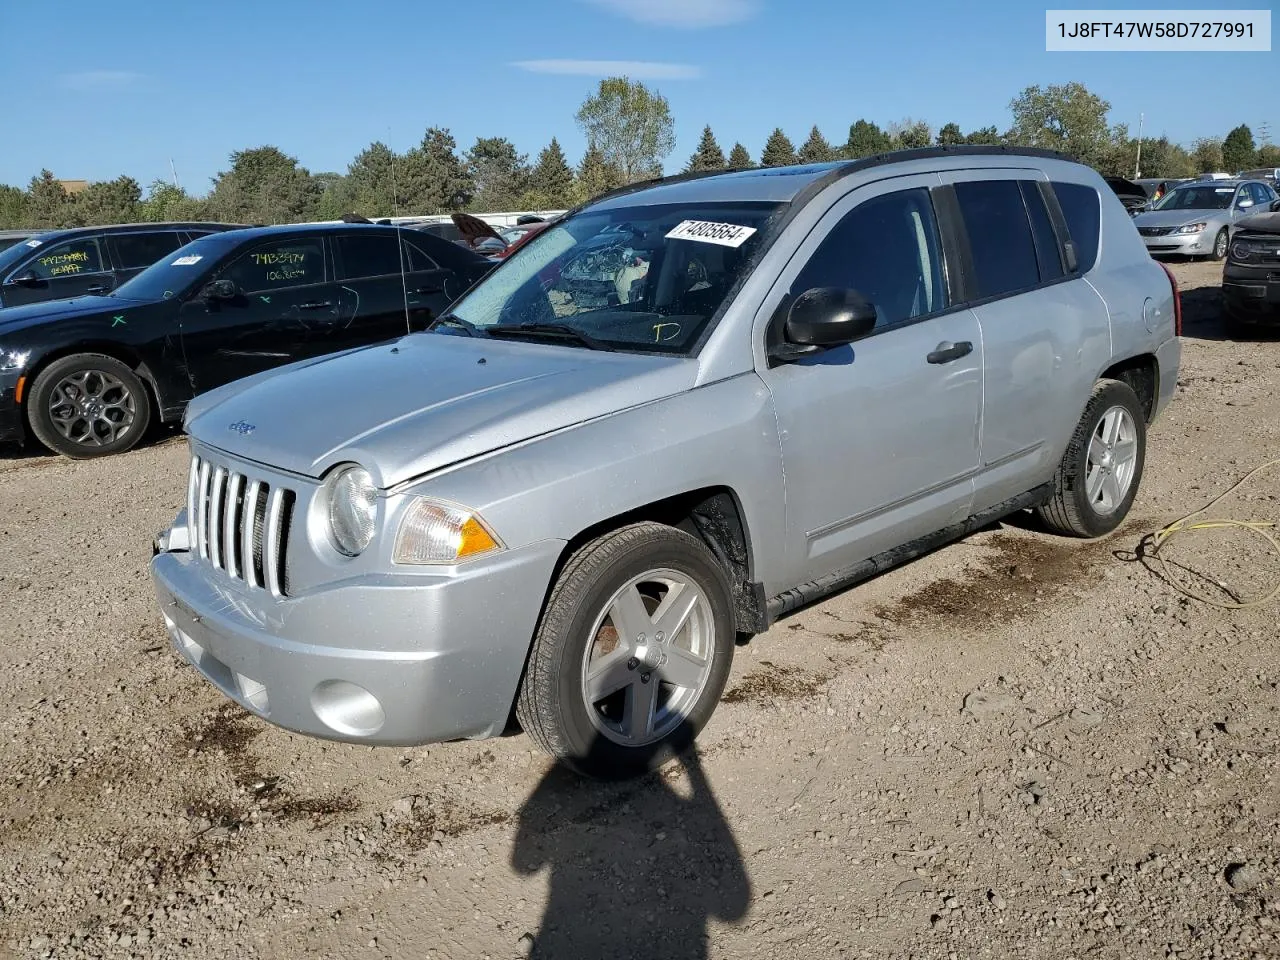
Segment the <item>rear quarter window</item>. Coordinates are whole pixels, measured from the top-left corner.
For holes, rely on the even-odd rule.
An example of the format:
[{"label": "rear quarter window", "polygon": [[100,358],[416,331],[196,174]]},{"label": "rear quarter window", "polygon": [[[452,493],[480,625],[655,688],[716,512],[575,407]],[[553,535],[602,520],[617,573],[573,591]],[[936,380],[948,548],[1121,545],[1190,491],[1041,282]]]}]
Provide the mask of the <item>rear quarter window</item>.
[{"label": "rear quarter window", "polygon": [[1054,181],[1052,185],[1072,240],[1075,244],[1078,273],[1087,273],[1095,265],[1099,245],[1100,223],[1100,197],[1095,189],[1086,185]]}]

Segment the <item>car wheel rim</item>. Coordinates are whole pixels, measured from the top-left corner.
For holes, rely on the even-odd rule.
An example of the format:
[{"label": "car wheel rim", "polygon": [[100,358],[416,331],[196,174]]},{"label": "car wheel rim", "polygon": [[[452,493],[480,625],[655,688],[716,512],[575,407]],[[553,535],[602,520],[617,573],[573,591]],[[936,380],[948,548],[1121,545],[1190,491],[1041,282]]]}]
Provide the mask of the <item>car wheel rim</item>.
[{"label": "car wheel rim", "polygon": [[136,416],[136,401],[128,386],[115,376],[100,370],[89,369],[75,372],[61,379],[52,390],[47,407],[52,425],[68,442],[87,447],[101,447],[116,441],[133,426]]},{"label": "car wheel rim", "polygon": [[669,569],[654,569],[633,578],[613,594],[593,623],[581,666],[581,694],[593,726],[608,739],[625,747],[641,747],[662,740],[680,726],[698,701],[710,678],[715,648],[715,624],[707,594],[688,575]]},{"label": "car wheel rim", "polygon": [[1215,244],[1215,255],[1221,259],[1225,255],[1227,248],[1227,238],[1225,234],[1220,233],[1217,238]]},{"label": "car wheel rim", "polygon": [[1088,446],[1085,476],[1085,491],[1091,507],[1098,514],[1104,516],[1114,513],[1126,499],[1135,477],[1138,452],[1137,428],[1133,417],[1126,408],[1117,406],[1107,410],[1099,421],[1092,435]]}]

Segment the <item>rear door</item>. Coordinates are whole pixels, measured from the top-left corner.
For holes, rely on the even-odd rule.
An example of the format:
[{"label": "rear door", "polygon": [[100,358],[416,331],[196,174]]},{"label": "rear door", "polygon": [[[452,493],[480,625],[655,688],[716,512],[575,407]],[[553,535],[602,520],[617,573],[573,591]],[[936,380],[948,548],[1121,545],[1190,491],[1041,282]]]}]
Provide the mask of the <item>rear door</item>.
[{"label": "rear door", "polygon": [[115,282],[99,238],[90,236],[39,246],[0,281],[4,307],[110,292]]},{"label": "rear door", "polygon": [[329,260],[324,236],[289,234],[244,246],[208,278],[232,280],[237,292],[232,299],[209,301],[194,295],[181,309],[181,342],[196,393],[236,379],[326,351],[327,331],[339,318],[339,293]]},{"label": "rear door", "polygon": [[400,248],[396,229],[372,229],[368,230],[338,230],[332,237],[336,265],[340,279],[340,308],[338,321],[327,331],[330,351],[336,351],[398,337],[410,332],[406,316],[406,277],[402,274]]},{"label": "rear door", "polygon": [[117,286],[130,279],[161,258],[173,252],[183,245],[183,236],[177,230],[163,230],[113,234],[106,237],[106,242],[111,254]]}]

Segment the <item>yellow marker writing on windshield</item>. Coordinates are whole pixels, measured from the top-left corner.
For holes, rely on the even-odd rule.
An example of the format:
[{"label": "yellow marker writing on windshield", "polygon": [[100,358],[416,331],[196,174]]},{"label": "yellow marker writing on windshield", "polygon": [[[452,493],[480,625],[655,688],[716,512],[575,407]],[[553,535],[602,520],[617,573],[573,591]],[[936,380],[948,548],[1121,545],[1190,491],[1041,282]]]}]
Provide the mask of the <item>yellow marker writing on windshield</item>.
[{"label": "yellow marker writing on windshield", "polygon": [[676,331],[671,336],[665,339],[670,339],[679,334],[680,324],[675,322],[670,322],[666,323],[658,323],[654,325],[655,335],[655,343],[663,340],[661,331],[665,327],[675,327]]}]

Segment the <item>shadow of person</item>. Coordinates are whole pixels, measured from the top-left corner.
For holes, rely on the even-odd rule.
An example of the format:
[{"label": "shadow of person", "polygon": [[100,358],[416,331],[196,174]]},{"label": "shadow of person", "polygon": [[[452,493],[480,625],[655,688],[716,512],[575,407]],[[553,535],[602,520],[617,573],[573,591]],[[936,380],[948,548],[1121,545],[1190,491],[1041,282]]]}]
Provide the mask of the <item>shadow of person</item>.
[{"label": "shadow of person", "polygon": [[516,872],[527,875],[550,869],[550,888],[546,908],[530,954],[541,960],[574,960],[578,958],[690,960],[708,957],[708,919],[735,921],[745,916],[750,902],[750,884],[736,841],[707,782],[696,752],[692,749],[663,770],[629,782],[608,784],[588,781],[558,766],[547,773],[521,809],[512,860]]}]

